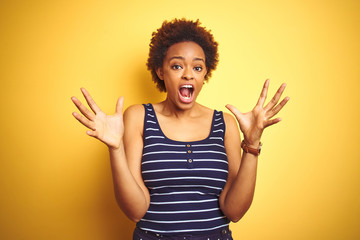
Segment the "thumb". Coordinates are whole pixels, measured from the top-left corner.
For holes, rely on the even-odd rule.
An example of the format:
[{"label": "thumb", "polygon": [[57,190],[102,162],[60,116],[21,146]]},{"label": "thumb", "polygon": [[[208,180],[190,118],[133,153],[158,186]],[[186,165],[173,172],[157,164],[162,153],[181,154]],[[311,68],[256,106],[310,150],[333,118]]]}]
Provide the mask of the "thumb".
[{"label": "thumb", "polygon": [[230,111],[236,118],[238,120],[241,118],[242,114],[236,107],[230,104],[228,104],[225,106],[229,111],[230,109]]},{"label": "thumb", "polygon": [[116,113],[121,113],[121,115],[123,111],[124,97],[122,96],[118,98],[116,106]]}]

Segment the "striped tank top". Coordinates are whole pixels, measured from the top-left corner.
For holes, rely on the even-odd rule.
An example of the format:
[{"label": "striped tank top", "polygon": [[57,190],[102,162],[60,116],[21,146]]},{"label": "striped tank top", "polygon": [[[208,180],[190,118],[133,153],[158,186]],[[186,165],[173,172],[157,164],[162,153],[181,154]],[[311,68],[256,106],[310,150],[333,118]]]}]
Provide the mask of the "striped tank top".
[{"label": "striped tank top", "polygon": [[211,231],[228,226],[230,222],[222,212],[219,205],[219,197],[225,185],[228,174],[228,164],[224,144],[225,125],[222,112],[214,111],[210,133],[207,138],[199,141],[185,142],[172,140],[166,137],[161,129],[152,105],[148,103],[145,107],[144,129],[143,136],[144,143],[141,168],[143,180],[150,193],[150,206],[144,217],[137,223],[137,227],[144,230],[166,235],[187,234],[204,234]]}]

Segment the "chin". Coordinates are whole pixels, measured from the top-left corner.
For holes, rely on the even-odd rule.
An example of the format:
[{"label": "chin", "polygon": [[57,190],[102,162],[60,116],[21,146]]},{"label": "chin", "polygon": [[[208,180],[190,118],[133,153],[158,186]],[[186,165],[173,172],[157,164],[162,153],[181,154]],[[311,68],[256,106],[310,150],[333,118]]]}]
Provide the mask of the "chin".
[{"label": "chin", "polygon": [[184,102],[180,99],[177,100],[177,105],[179,108],[180,109],[184,110],[188,110],[192,108],[196,103],[196,99],[195,98],[190,102]]}]

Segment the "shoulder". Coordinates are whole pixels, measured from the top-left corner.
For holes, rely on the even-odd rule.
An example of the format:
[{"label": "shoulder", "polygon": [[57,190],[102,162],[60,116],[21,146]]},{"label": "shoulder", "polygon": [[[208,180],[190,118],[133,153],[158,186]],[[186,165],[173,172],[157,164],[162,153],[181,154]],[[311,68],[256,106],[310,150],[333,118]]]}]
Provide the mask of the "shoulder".
[{"label": "shoulder", "polygon": [[124,118],[135,118],[139,117],[144,116],[145,112],[144,106],[143,106],[139,104],[135,104],[137,105],[132,105],[127,108],[124,113]]},{"label": "shoulder", "polygon": [[225,125],[225,145],[227,146],[235,144],[235,145],[239,144],[240,138],[240,133],[237,120],[236,120],[234,116],[228,113],[223,113]]},{"label": "shoulder", "polygon": [[198,103],[199,108],[198,109],[199,116],[201,116],[201,118],[207,118],[205,119],[211,118],[214,114],[214,113],[218,112],[220,112],[215,109],[210,108],[206,106],[199,104]]},{"label": "shoulder", "polygon": [[237,122],[233,115],[232,115],[228,113],[223,112],[224,121],[227,129],[231,130],[232,129],[237,128],[235,129],[239,128],[237,126]]},{"label": "shoulder", "polygon": [[136,105],[132,105],[127,108],[124,113],[123,117],[124,119],[125,129],[130,127],[131,128],[133,129],[136,128],[140,131],[142,130],[144,117],[145,115],[145,110],[143,105],[138,104]]},{"label": "shoulder", "polygon": [[228,159],[229,167],[229,173],[234,174],[238,172],[240,162],[239,159],[241,159],[241,138],[237,120],[236,120],[234,116],[228,113],[224,113],[224,119],[226,127],[225,129],[225,133],[224,144],[226,151]]}]

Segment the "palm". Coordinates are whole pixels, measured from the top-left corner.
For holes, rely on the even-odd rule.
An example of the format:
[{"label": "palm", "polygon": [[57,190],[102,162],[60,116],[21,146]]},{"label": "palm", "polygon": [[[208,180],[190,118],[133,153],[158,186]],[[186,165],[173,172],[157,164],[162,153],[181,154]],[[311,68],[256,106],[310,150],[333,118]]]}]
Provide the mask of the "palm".
[{"label": "palm", "polygon": [[249,112],[245,113],[241,113],[238,109],[231,105],[226,106],[235,116],[238,121],[241,132],[244,134],[245,139],[251,143],[260,141],[261,136],[263,131],[266,127],[270,126],[280,121],[282,119],[278,118],[272,119],[282,108],[286,103],[289,99],[288,97],[284,98],[277,106],[277,104],[285,88],[285,84],[281,85],[277,92],[270,102],[264,107],[263,107],[267,94],[269,81],[268,79],[265,83],[258,101],[255,107]]},{"label": "palm", "polygon": [[86,90],[82,89],[83,94],[88,104],[92,111],[85,107],[79,100],[74,97],[72,99],[74,103],[83,115],[77,113],[73,113],[74,117],[85,126],[90,129],[87,134],[98,139],[103,142],[107,145],[112,148],[118,148],[120,144],[121,139],[124,133],[123,117],[122,113],[123,103],[123,98],[119,98],[117,103],[116,110],[115,114],[111,115],[106,114],[99,108]]},{"label": "palm", "polygon": [[245,135],[249,135],[250,133],[255,131],[257,130],[264,129],[264,125],[263,121],[264,117],[265,117],[263,112],[262,112],[258,110],[254,109],[250,112],[244,113],[245,114],[241,113],[240,114],[238,118],[240,129]]},{"label": "palm", "polygon": [[99,112],[96,116],[94,121],[94,125],[95,131],[97,138],[106,144],[112,147],[117,147],[123,133],[122,114],[107,115],[103,112]]}]

